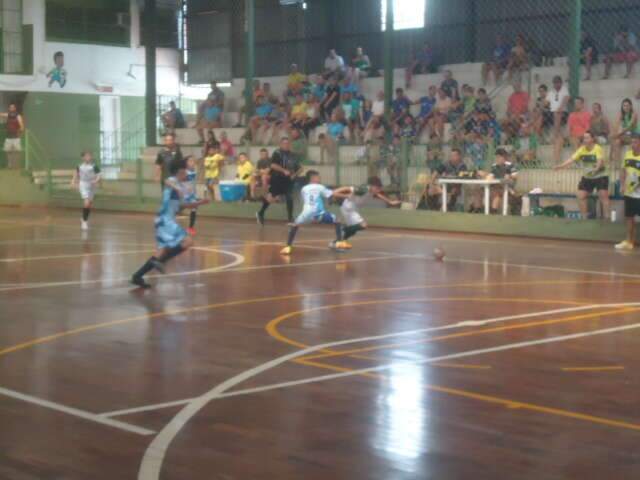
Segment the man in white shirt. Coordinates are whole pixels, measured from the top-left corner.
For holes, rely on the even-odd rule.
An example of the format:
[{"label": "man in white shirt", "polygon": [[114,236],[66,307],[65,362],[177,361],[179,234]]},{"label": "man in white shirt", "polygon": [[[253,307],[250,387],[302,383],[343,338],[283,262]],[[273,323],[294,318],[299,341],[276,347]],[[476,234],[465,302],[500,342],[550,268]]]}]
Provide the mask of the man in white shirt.
[{"label": "man in white shirt", "polygon": [[326,78],[333,74],[337,74],[339,78],[343,78],[345,71],[345,63],[343,58],[339,55],[337,53],[335,49],[331,49],[328,56],[326,58],[324,64],[324,77]]},{"label": "man in white shirt", "polygon": [[553,86],[547,94],[546,102],[553,117],[553,131],[554,155],[556,163],[560,163],[564,137],[562,133],[562,128],[566,123],[568,115],[567,110],[568,104],[570,97],[568,89],[560,76],[553,77]]},{"label": "man in white shirt", "polygon": [[385,112],[385,103],[384,92],[380,91],[377,95],[376,100],[372,102],[372,112],[373,116],[379,117],[383,117]]}]

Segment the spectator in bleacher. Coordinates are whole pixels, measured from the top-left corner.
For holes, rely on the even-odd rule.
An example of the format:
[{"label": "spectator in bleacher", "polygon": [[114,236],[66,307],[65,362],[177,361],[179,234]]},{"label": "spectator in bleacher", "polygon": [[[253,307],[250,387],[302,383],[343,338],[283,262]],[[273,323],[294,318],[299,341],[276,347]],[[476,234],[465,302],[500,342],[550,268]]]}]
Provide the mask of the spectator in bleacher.
[{"label": "spectator in bleacher", "polygon": [[592,107],[592,115],[589,129],[595,137],[597,142],[601,145],[607,144],[610,132],[610,124],[608,119],[603,113],[602,107],[600,103],[594,103]]},{"label": "spectator in bleacher", "polygon": [[367,125],[365,129],[364,136],[364,141],[366,145],[370,142],[376,142],[385,137],[385,128],[383,118],[382,116],[373,116],[371,120]]},{"label": "spectator in bleacher", "polygon": [[500,211],[502,207],[503,197],[505,188],[513,192],[517,178],[518,171],[515,165],[509,161],[509,153],[504,149],[497,149],[495,156],[495,162],[486,178],[490,179],[501,180],[501,185],[494,185],[490,187],[491,197],[491,209],[492,213],[496,213]]},{"label": "spectator in bleacher", "polygon": [[176,108],[176,102],[172,101],[169,104],[169,110],[162,115],[162,119],[163,125],[167,133],[175,133],[176,128],[186,128],[186,123],[183,115],[180,109]]},{"label": "spectator in bleacher", "polygon": [[526,46],[526,41],[523,35],[520,34],[516,36],[515,46],[512,48],[509,61],[507,65],[508,75],[508,79],[511,81],[516,75],[516,80],[521,81],[521,73],[529,69],[529,61],[528,52]]},{"label": "spectator in bleacher", "polygon": [[493,72],[496,85],[500,82],[503,74],[507,67],[508,66],[511,54],[511,47],[505,39],[503,35],[498,34],[496,37],[496,43],[493,49],[491,59],[482,65],[482,77],[483,85],[486,86],[489,80],[489,75]]},{"label": "spectator in bleacher", "polygon": [[457,80],[454,79],[451,70],[445,70],[444,73],[444,78],[440,86],[441,89],[445,91],[448,96],[454,101],[458,101],[460,99],[460,95]]},{"label": "spectator in bleacher", "polygon": [[218,185],[225,159],[224,155],[220,151],[220,145],[216,143],[210,146],[204,159],[205,184],[210,196],[211,201],[215,201],[216,196],[215,191],[216,185]]},{"label": "spectator in bleacher", "polygon": [[605,57],[605,74],[603,78],[608,80],[613,63],[626,63],[626,74],[623,78],[629,78],[633,70],[633,67],[640,57],[636,35],[630,31],[626,25],[622,25],[616,33],[613,42],[613,51]]},{"label": "spectator in bleacher", "polygon": [[220,142],[219,140],[221,154],[224,155],[227,160],[234,160],[236,153],[235,148],[233,144],[229,139],[226,131],[222,131],[220,135]]},{"label": "spectator in bleacher", "polygon": [[553,169],[558,170],[566,168],[574,163],[578,163],[584,169],[584,173],[579,183],[577,196],[582,219],[588,219],[588,205],[587,198],[596,190],[602,206],[604,218],[609,218],[609,176],[604,156],[604,152],[601,146],[597,144],[595,138],[592,133],[588,131],[585,134],[582,141],[582,146],[567,160]]},{"label": "spectator in bleacher", "polygon": [[293,153],[298,159],[302,164],[306,164],[308,160],[308,143],[307,139],[304,135],[300,129],[291,129],[291,149]]},{"label": "spectator in bleacher", "polygon": [[362,107],[360,110],[360,128],[363,130],[369,123],[373,117],[372,101],[366,98],[362,103]]},{"label": "spectator in bleacher", "polygon": [[611,159],[616,165],[620,160],[621,154],[624,147],[630,143],[632,135],[640,131],[637,114],[634,110],[632,101],[628,98],[627,98],[622,101],[621,110],[618,116],[617,121],[615,126],[614,137],[612,144]]},{"label": "spectator in bleacher", "polygon": [[422,48],[418,53],[414,53],[412,56],[409,64],[405,71],[405,88],[410,89],[413,75],[429,73],[435,70],[434,54],[432,49],[428,42],[425,41]]},{"label": "spectator in bleacher", "polygon": [[325,98],[326,92],[326,81],[324,77],[318,74],[315,78],[314,85],[311,91],[311,95],[315,98],[320,102]]},{"label": "spectator in bleacher", "polygon": [[[450,178],[459,177],[461,173],[468,171],[467,167],[463,161],[461,149],[455,148],[451,150],[448,161],[441,165],[432,175],[432,179],[433,183],[428,192],[428,204],[435,206],[433,207],[441,208],[442,188],[437,182],[437,178]],[[447,190],[448,192],[447,206],[449,211],[453,210],[462,191],[461,185],[449,185]]]},{"label": "spectator in bleacher", "polygon": [[309,106],[306,101],[302,93],[298,93],[295,98],[295,102],[291,109],[289,121],[291,128],[298,129],[302,129],[308,118],[308,112]]},{"label": "spectator in bleacher", "polygon": [[592,66],[598,63],[598,57],[599,55],[597,46],[592,36],[586,32],[582,32],[580,46],[580,63],[585,66],[586,72],[585,81],[591,80]]},{"label": "spectator in bleacher", "polygon": [[329,84],[326,89],[324,98],[321,102],[320,106],[321,112],[322,117],[327,121],[331,119],[332,114],[335,108],[339,105],[340,101],[340,87],[338,84],[338,78],[333,74],[329,79]]},{"label": "spectator in bleacher", "polygon": [[219,104],[215,99],[214,95],[210,94],[207,99],[198,107],[197,124],[196,128],[200,139],[200,144],[204,144],[204,131],[222,127],[222,109]]},{"label": "spectator in bleacher", "polygon": [[236,164],[236,180],[246,184],[247,190],[245,199],[251,199],[255,198],[255,169],[247,154],[242,151],[238,156]]},{"label": "spectator in bleacher", "polygon": [[433,115],[433,111],[437,101],[437,87],[433,85],[429,87],[427,95],[422,97],[413,104],[420,104],[420,110],[416,122],[416,136],[419,138],[422,132],[429,124]]},{"label": "spectator in bleacher", "polygon": [[255,115],[249,120],[249,129],[251,133],[251,138],[253,143],[256,144],[264,140],[260,134],[261,133],[265,134],[271,125],[271,119],[273,111],[273,105],[267,102],[263,96],[259,96],[257,100],[255,111]]},{"label": "spectator in bleacher", "polygon": [[406,139],[410,145],[413,144],[416,138],[417,131],[416,128],[416,122],[413,116],[409,113],[404,116],[401,124],[398,130],[398,135],[402,138]]},{"label": "spectator in bleacher", "polygon": [[385,167],[390,180],[390,184],[396,188],[400,186],[400,164],[401,142],[401,137],[398,135],[394,135],[390,144],[384,142],[380,150],[381,155],[381,159]]},{"label": "spectator in bleacher", "polygon": [[362,47],[357,47],[355,55],[352,60],[352,64],[353,72],[352,76],[354,82],[358,83],[362,79],[367,77],[371,74],[372,66],[369,56],[365,54]]},{"label": "spectator in bleacher", "polygon": [[309,139],[312,130],[313,130],[322,124],[320,110],[320,103],[315,97],[311,96],[307,102],[307,116],[301,127],[301,129],[306,139]]},{"label": "spectator in bleacher", "polygon": [[160,184],[161,192],[164,191],[165,184],[165,180],[171,176],[170,169],[174,160],[182,160],[183,158],[181,150],[179,146],[176,142],[176,138],[174,133],[166,133],[164,136],[164,147],[157,153],[155,164],[155,178]]},{"label": "spectator in bleacher", "polygon": [[[257,99],[261,96],[264,97],[265,95],[264,91],[261,86],[261,83],[259,79],[254,79],[253,83],[252,94],[254,108],[257,103]],[[248,121],[248,116],[247,105],[243,105],[240,110],[238,122],[233,128],[241,128],[244,124],[245,121]]]},{"label": "spectator in bleacher", "polygon": [[326,78],[332,77],[336,77],[340,80],[345,74],[345,63],[343,58],[339,55],[337,53],[335,49],[331,49],[328,55],[325,60],[324,65],[324,71],[323,76]]},{"label": "spectator in bleacher", "polygon": [[475,91],[473,87],[469,85],[463,85],[462,91],[463,99],[462,97],[463,106],[465,117],[467,117],[472,114],[476,107],[477,99],[475,95]]},{"label": "spectator in bleacher", "polygon": [[268,82],[264,82],[262,89],[266,101],[272,105],[277,105],[279,102],[278,96],[274,94],[271,89],[271,84]]},{"label": "spectator in bleacher", "polygon": [[520,82],[514,82],[513,87],[513,91],[508,100],[506,116],[502,123],[503,129],[507,137],[508,142],[512,140],[517,136],[523,122],[527,119],[529,111],[529,105],[530,99],[528,93],[523,91]]},{"label": "spectator in bleacher", "polygon": [[224,110],[225,99],[225,95],[223,91],[218,87],[216,81],[211,81],[211,90],[209,93],[208,97],[212,98],[218,107],[222,110]]},{"label": "spectator in bleacher", "polygon": [[203,146],[202,151],[202,155],[203,159],[205,157],[207,153],[209,148],[214,144],[215,144],[219,143],[213,130],[209,130],[207,134],[207,138]]},{"label": "spectator in bleacher", "polygon": [[518,134],[513,143],[515,158],[523,164],[528,164],[535,161],[537,155],[538,139],[539,138],[531,121],[526,121],[521,124]]},{"label": "spectator in bleacher", "polygon": [[568,89],[560,76],[553,77],[553,88],[548,92],[546,101],[550,111],[553,115],[553,142],[555,146],[555,150],[554,155],[556,163],[559,163],[562,149],[562,140],[563,142],[562,128],[566,123],[568,115],[567,110],[570,97]]},{"label": "spectator in bleacher", "polygon": [[391,119],[393,125],[395,126],[399,125],[402,119],[408,112],[413,102],[405,95],[404,89],[400,88],[396,88],[395,92],[396,96],[391,105],[392,114]]},{"label": "spectator in bleacher", "polygon": [[469,136],[469,140],[465,146],[465,150],[469,158],[472,167],[476,170],[483,170],[485,167],[485,159],[487,150],[486,137],[479,133],[473,133]]},{"label": "spectator in bleacher", "polygon": [[307,83],[307,76],[298,70],[298,65],[294,63],[290,67],[290,72],[287,78],[287,91],[286,95],[294,98],[297,94],[302,92],[304,88]]},{"label": "spectator in bleacher", "polygon": [[535,101],[532,120],[534,130],[541,139],[545,130],[553,126],[554,116],[550,109],[550,105],[547,99],[549,93],[548,88],[544,83],[538,87],[538,96]]},{"label": "spectator in bleacher", "polygon": [[441,139],[444,139],[444,133],[445,125],[449,120],[449,114],[452,107],[452,100],[442,88],[438,89],[438,94],[430,126],[432,131],[436,132]]},{"label": "spectator in bleacher", "polygon": [[359,99],[348,92],[347,92],[342,95],[342,102],[341,107],[344,112],[345,117],[344,119],[349,130],[352,143],[356,144],[360,143],[361,136],[360,121],[361,103]]},{"label": "spectator in bleacher", "polygon": [[360,98],[358,85],[352,81],[350,77],[345,77],[342,82],[340,89],[341,99],[344,94],[348,93],[354,98]]},{"label": "spectator in bleacher", "polygon": [[569,114],[568,120],[569,138],[571,146],[574,150],[578,148],[586,132],[590,129],[591,123],[591,113],[585,107],[584,97],[576,97],[574,101],[574,111]]},{"label": "spectator in bleacher", "polygon": [[378,117],[383,118],[385,111],[385,95],[383,91],[379,91],[376,96],[376,100],[373,101],[372,106],[372,112],[374,117]]},{"label": "spectator in bleacher", "polygon": [[288,104],[281,101],[274,110],[270,120],[270,124],[272,127],[272,134],[268,144],[278,144],[281,137],[290,133],[287,132],[291,129],[291,117]]}]

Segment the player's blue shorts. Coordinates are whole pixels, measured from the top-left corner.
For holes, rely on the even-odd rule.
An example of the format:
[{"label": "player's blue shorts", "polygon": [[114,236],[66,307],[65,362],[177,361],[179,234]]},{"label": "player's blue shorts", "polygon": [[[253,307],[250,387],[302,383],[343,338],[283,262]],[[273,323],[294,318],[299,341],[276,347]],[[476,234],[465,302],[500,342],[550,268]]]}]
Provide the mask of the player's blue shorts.
[{"label": "player's blue shorts", "polygon": [[187,232],[172,218],[163,216],[157,216],[155,222],[155,235],[158,248],[172,248],[180,245],[187,236]]},{"label": "player's blue shorts", "polygon": [[300,225],[313,223],[324,224],[333,224],[337,223],[337,219],[335,215],[327,211],[321,212],[320,213],[312,211],[306,212],[303,210],[296,219],[295,224]]}]

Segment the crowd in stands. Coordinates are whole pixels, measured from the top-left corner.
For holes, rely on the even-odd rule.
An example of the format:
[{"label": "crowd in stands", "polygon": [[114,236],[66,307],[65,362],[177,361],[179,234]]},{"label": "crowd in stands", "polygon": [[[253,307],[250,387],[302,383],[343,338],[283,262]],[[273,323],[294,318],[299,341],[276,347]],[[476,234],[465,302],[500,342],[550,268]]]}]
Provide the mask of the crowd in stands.
[{"label": "crowd in stands", "polygon": [[[640,132],[640,126],[631,98],[623,99],[619,113],[605,112],[599,103],[590,104],[583,97],[571,98],[566,81],[557,75],[550,85],[540,84],[533,99],[524,89],[525,73],[533,66],[546,64],[555,52],[544,52],[521,34],[512,43],[502,35],[498,35],[493,49],[482,69],[479,88],[468,84],[460,85],[450,70],[443,70],[440,84],[428,86],[421,97],[409,98],[403,88],[396,88],[389,117],[385,116],[384,92],[378,92],[374,99],[362,95],[362,79],[380,74],[362,48],[357,49],[349,62],[332,49],[327,53],[322,72],[308,76],[295,64],[291,65],[285,91],[274,93],[269,83],[255,80],[252,86],[253,112],[243,106],[237,127],[247,128],[241,140],[246,145],[277,145],[283,137],[290,138],[293,152],[298,152],[304,162],[307,145],[313,141],[320,145],[322,163],[335,163],[338,146],[346,144],[363,145],[370,177],[386,170],[393,186],[398,187],[400,182],[398,154],[402,144],[427,144],[425,163],[434,176],[450,173],[450,164],[460,161],[466,168],[484,175],[500,173],[515,178],[515,168],[536,164],[539,145],[553,144],[554,163],[560,165],[564,147],[579,148],[586,133],[591,135],[597,144],[611,144],[611,162],[619,163],[624,146],[629,144],[632,133]],[[581,62],[585,68],[585,81],[591,80],[594,64],[604,62],[604,79],[609,78],[613,63],[626,64],[625,78],[630,76],[640,56],[636,35],[625,26],[620,26],[609,49],[599,49],[591,35],[584,32],[580,46]],[[235,148],[227,140],[213,138],[211,130],[221,127],[225,109],[225,94],[214,82],[208,98],[200,105],[196,128],[206,154],[220,152],[227,159],[235,158]],[[426,42],[411,57],[406,69],[405,88],[412,87],[414,75],[438,72],[436,51]],[[504,117],[499,118],[493,105],[490,84],[502,85],[507,82],[511,90]],[[172,131],[185,123],[173,104],[163,118],[167,130]],[[434,185],[432,198],[426,203],[433,208],[439,207],[434,199],[438,192]],[[255,174],[251,192],[264,179],[261,174]],[[451,153],[451,158],[445,159],[445,145]],[[500,161],[510,166],[506,169],[499,166]]]}]

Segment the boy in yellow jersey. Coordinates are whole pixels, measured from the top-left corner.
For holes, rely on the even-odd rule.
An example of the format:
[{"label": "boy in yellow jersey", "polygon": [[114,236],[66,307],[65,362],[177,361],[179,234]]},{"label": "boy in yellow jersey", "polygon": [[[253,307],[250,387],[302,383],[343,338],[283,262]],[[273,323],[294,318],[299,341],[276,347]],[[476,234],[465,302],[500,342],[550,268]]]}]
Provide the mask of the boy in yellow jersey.
[{"label": "boy in yellow jersey", "polygon": [[210,194],[210,199],[215,201],[215,185],[219,183],[220,171],[224,163],[225,157],[220,152],[220,144],[216,142],[209,146],[204,162],[205,174],[205,180],[206,186]]},{"label": "boy in yellow jersey", "polygon": [[614,246],[618,250],[633,250],[635,245],[636,233],[636,228],[635,217],[640,215],[640,133],[634,133],[632,137],[631,145],[623,161],[623,168],[620,175],[620,182],[623,189],[624,198],[625,218],[627,233],[627,238]]},{"label": "boy in yellow jersey", "polygon": [[237,162],[237,168],[236,179],[244,184],[248,187],[247,192],[250,198],[254,198],[255,182],[254,170],[255,171],[253,164],[250,161],[246,153],[243,152],[238,155]]},{"label": "boy in yellow jersey", "polygon": [[587,200],[589,195],[596,190],[603,209],[603,215],[608,219],[610,210],[609,193],[609,177],[604,157],[604,153],[602,147],[598,145],[592,132],[588,131],[583,136],[582,146],[567,160],[554,168],[555,170],[564,169],[576,162],[586,169],[579,183],[577,196],[582,219],[588,219],[588,205]]}]

